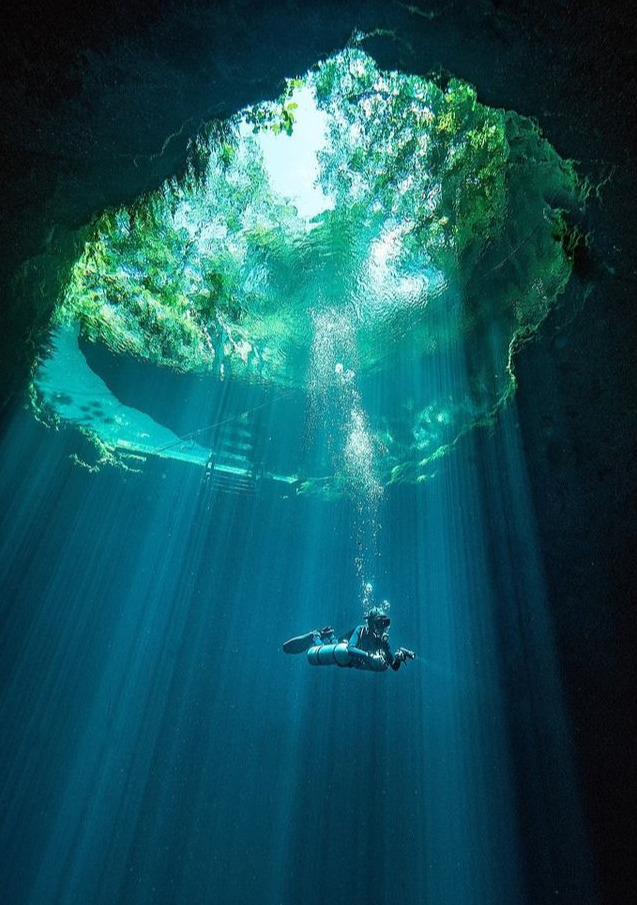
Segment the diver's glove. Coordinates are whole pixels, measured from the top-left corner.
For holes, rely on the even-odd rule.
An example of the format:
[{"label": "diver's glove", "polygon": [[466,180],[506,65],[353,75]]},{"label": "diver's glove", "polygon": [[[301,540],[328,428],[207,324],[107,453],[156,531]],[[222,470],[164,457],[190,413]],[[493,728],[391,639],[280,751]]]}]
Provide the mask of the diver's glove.
[{"label": "diver's glove", "polygon": [[415,653],[412,651],[402,647],[399,647],[394,653],[394,657],[402,663],[406,663],[407,659],[415,660]]},{"label": "diver's glove", "polygon": [[328,638],[332,637],[334,633],[334,628],[330,626],[326,626],[317,632],[321,640],[324,641]]}]

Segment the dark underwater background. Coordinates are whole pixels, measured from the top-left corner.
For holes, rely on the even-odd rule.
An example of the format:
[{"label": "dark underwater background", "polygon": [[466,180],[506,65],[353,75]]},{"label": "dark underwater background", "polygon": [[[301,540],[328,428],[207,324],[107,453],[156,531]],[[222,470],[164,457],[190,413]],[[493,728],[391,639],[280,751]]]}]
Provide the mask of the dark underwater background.
[{"label": "dark underwater background", "polygon": [[[3,35],[0,382],[0,901],[9,905],[188,903],[386,903],[464,905],[634,902],[635,656],[635,93],[634,30],[624,6],[588,2],[362,3],[184,3],[20,3]],[[365,45],[382,67],[422,73],[443,69],[476,85],[481,102],[536,117],[546,138],[594,184],[582,225],[590,244],[577,258],[567,325],[550,315],[537,338],[518,353],[516,402],[501,413],[496,429],[468,434],[429,484],[387,490],[381,507],[375,589],[392,602],[392,640],[418,653],[396,676],[317,669],[279,652],[285,637],[328,623],[349,628],[359,615],[353,502],[299,498],[264,484],[255,494],[231,494],[206,485],[199,470],[176,461],[150,460],[140,475],[105,469],[92,475],[69,460],[78,442],[72,431],[47,431],[27,410],[28,369],[44,342],[64,262],[77,252],[78,230],[107,206],[129,202],[181,167],[189,138],[207,121],[277,94],[283,80],[344,46],[355,29],[380,32]],[[118,379],[140,403],[158,406],[177,433],[188,430],[182,404],[213,422],[233,399],[211,396],[200,379],[145,378],[129,362]],[[276,428],[280,448],[294,448],[303,432],[303,413]]]}]

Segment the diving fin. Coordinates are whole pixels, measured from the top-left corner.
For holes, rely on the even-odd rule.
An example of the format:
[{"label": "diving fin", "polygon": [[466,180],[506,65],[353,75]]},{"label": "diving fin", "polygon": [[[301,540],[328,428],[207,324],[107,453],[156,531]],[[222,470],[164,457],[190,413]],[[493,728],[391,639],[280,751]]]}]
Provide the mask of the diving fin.
[{"label": "diving fin", "polygon": [[315,641],[315,632],[310,632],[304,635],[295,637],[285,642],[282,648],[284,653],[293,654],[297,654],[304,653],[314,645]]}]

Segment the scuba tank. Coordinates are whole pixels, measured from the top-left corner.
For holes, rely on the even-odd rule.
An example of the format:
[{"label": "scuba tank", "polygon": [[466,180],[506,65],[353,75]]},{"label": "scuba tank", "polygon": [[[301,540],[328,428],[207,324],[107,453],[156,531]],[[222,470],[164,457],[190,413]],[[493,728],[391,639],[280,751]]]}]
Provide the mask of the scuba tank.
[{"label": "scuba tank", "polygon": [[[355,666],[353,660],[348,651],[348,645],[346,641],[333,644],[314,645],[308,649],[307,654],[308,662],[313,666],[335,665],[342,667],[351,667]],[[382,658],[370,658],[363,668],[372,671],[386,671],[387,665]]]},{"label": "scuba tank", "polygon": [[347,667],[352,665],[352,661],[347,649],[347,642],[340,642],[329,644],[317,645],[311,646],[307,652],[308,662],[312,665],[318,666],[325,665],[336,665],[342,667]]}]

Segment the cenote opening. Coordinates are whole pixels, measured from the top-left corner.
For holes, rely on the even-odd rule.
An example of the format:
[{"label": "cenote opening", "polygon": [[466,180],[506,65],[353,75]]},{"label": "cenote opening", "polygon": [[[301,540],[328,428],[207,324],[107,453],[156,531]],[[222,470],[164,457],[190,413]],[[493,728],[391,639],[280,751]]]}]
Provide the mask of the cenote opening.
[{"label": "cenote opening", "polygon": [[[593,326],[608,279],[618,293],[617,263],[607,258],[601,203],[615,173],[593,166],[548,115],[567,102],[530,86],[536,69],[526,55],[541,29],[522,15],[471,10],[376,4],[344,11],[325,3],[290,24],[290,9],[184,3],[106,21],[107,40],[73,26],[58,45],[40,37],[52,74],[49,114],[44,93],[32,101],[49,136],[48,157],[14,164],[56,174],[16,215],[11,285],[16,384],[3,416],[0,526],[3,896],[10,905],[186,903],[490,905],[620,902],[624,879],[614,871],[606,812],[591,789],[603,756],[584,736],[607,706],[598,679],[606,665],[616,677],[618,722],[628,686],[622,656],[608,666],[618,614],[601,605],[631,580],[628,562],[596,540],[590,513],[599,513],[607,537],[631,536],[625,519],[577,489],[590,461],[573,438],[602,436],[605,405],[621,407],[621,390],[592,392],[584,348],[606,332],[615,351],[619,329]],[[120,130],[130,126],[131,150],[153,140],[152,150],[117,152]],[[503,44],[511,50],[490,69],[491,53]],[[16,174],[12,184],[16,200],[28,191]],[[86,164],[77,159],[89,123]]]}]

